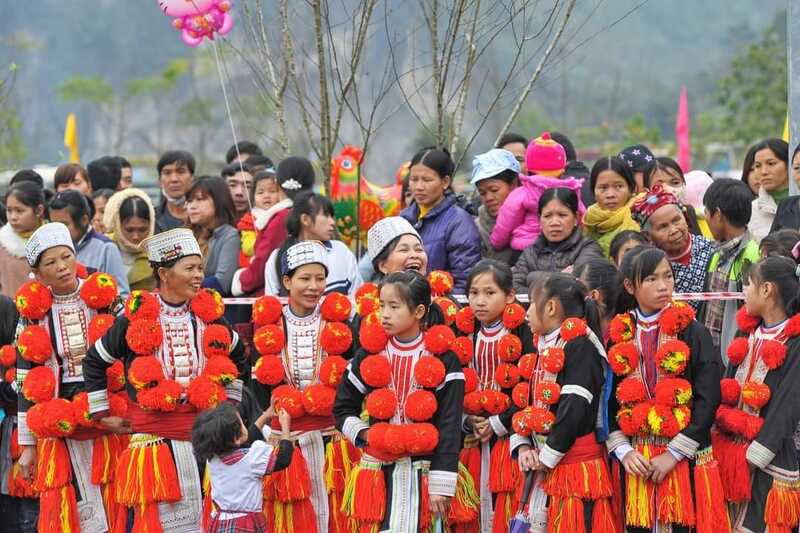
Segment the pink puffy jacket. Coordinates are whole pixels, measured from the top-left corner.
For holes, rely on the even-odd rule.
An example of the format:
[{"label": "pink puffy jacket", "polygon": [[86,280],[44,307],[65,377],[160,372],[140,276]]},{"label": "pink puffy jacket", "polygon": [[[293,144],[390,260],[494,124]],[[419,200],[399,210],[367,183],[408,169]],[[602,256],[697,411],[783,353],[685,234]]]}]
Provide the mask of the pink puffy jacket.
[{"label": "pink puffy jacket", "polygon": [[520,175],[521,185],[510,193],[500,208],[496,223],[490,237],[491,245],[497,250],[502,250],[509,246],[515,250],[522,251],[534,242],[540,233],[540,227],[538,217],[538,202],[545,190],[551,188],[567,188],[576,192],[579,201],[578,220],[582,220],[585,209],[581,199],[581,188],[584,180],[570,177],[562,179],[539,175],[525,176]]}]

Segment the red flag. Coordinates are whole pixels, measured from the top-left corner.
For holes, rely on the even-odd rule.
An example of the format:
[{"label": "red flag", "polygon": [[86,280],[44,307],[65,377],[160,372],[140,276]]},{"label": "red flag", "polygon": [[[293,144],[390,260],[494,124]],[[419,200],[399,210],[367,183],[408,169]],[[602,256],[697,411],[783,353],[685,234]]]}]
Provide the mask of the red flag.
[{"label": "red flag", "polygon": [[676,137],[678,161],[679,165],[684,172],[691,171],[690,123],[687,91],[685,86],[681,87],[675,131]]}]

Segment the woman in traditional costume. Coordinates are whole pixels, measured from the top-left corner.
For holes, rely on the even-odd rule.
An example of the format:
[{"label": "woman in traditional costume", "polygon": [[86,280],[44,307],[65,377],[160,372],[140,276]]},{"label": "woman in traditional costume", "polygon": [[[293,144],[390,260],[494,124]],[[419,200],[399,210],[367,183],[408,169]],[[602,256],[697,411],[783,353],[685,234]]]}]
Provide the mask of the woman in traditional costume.
[{"label": "woman in traditional costume", "polygon": [[[68,228],[60,222],[42,225],[32,234],[26,245],[26,259],[37,279],[24,284],[17,292],[16,305],[21,318],[17,339],[16,381],[22,385],[18,395],[18,444],[20,448],[19,467],[40,497],[38,531],[124,531],[124,510],[116,502],[110,488],[117,456],[128,437],[110,433],[128,433],[124,423],[114,427],[96,424],[90,419],[82,363],[92,340],[98,338],[112,323],[119,304],[116,282],[109,274],[96,273],[84,280],[79,278],[74,247]],[[125,403],[117,406],[119,417],[124,415]],[[106,372],[101,376],[105,386]]]},{"label": "woman in traditional costume", "polygon": [[710,445],[710,430],[720,399],[721,360],[712,343],[708,330],[696,320],[693,309],[687,304],[671,302],[675,281],[670,263],[664,251],[648,246],[640,246],[627,253],[621,266],[625,289],[636,299],[636,309],[613,318],[609,331],[611,348],[608,353],[609,364],[615,374],[614,393],[609,402],[610,435],[606,446],[624,466],[623,485],[617,492],[621,497],[620,507],[627,531],[660,531],[714,533],[731,531],[724,504],[718,466]]},{"label": "woman in traditional costume", "polygon": [[[274,403],[276,409],[286,409],[292,417],[292,437],[295,447],[290,467],[267,477],[265,483],[265,511],[271,530],[276,533],[293,533],[301,525],[304,532],[317,533],[350,531],[348,521],[341,511],[345,476],[358,456],[358,451],[337,432],[332,412],[336,390],[350,355],[352,336],[348,323],[352,308],[349,298],[334,291],[322,299],[326,287],[328,252],[319,241],[302,241],[288,248],[283,268],[283,283],[288,295],[288,304],[282,307],[276,298],[269,296],[261,297],[253,306],[253,319],[255,327],[254,344],[261,357],[253,368],[254,377],[264,386],[257,394],[263,405]],[[273,420],[274,439],[267,439],[277,443],[278,431],[277,421]]]},{"label": "woman in traditional costume", "polygon": [[112,428],[123,424],[114,411],[116,397],[109,393],[105,379],[109,368],[124,364],[130,429],[133,433],[129,445],[121,454],[115,482],[115,492],[118,502],[133,510],[133,531],[186,531],[200,528],[202,509],[201,474],[190,443],[192,425],[197,413],[227,400],[241,401],[242,382],[239,378],[246,370],[244,351],[238,337],[223,319],[224,305],[220,295],[214,291],[201,289],[204,275],[200,248],[190,229],[175,229],[155,235],[144,242],[158,285],[157,293],[134,291],[126,302],[124,315],[117,318],[110,330],[92,346],[82,364],[92,417]]},{"label": "woman in traditional costume", "polygon": [[[461,430],[464,388],[464,376],[458,357],[449,349],[455,339],[452,330],[440,325],[443,321],[441,310],[431,302],[431,286],[421,274],[411,271],[392,273],[383,280],[380,291],[380,323],[365,319],[360,330],[361,348],[350,364],[337,392],[334,410],[337,426],[354,445],[365,449],[359,465],[349,474],[343,507],[363,531],[389,531],[393,533],[413,533],[426,530],[436,520],[447,520],[451,507],[469,496],[454,499],[459,474],[458,459],[462,436]],[[369,419],[365,421],[360,418],[364,400]]]},{"label": "woman in traditional costume", "polygon": [[712,442],[719,461],[725,495],[734,529],[738,532],[787,532],[796,528],[800,519],[800,478],[793,434],[800,418],[797,393],[800,380],[800,299],[800,268],[791,260],[783,257],[771,256],[760,261],[749,272],[744,286],[745,304],[737,316],[738,328],[749,336],[736,338],[728,348],[730,364],[721,383],[722,403],[716,414],[715,428],[712,432]]}]

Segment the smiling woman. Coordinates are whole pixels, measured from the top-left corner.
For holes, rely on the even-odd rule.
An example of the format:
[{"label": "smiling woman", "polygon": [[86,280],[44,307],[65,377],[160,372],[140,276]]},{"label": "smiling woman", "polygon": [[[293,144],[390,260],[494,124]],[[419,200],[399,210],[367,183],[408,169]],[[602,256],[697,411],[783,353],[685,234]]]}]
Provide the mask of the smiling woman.
[{"label": "smiling woman", "polygon": [[401,217],[389,217],[376,223],[368,232],[368,248],[367,253],[376,273],[379,273],[380,278],[393,272],[409,270],[414,270],[424,275],[427,271],[428,258],[419,235],[410,223]]}]

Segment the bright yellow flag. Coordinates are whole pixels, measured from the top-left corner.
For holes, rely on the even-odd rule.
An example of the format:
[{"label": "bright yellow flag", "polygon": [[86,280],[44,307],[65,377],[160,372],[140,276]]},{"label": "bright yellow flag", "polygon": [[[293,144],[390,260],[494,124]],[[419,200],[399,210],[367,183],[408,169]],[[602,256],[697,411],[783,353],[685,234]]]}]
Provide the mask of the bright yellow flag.
[{"label": "bright yellow flag", "polygon": [[66,120],[64,139],[64,146],[70,149],[69,163],[80,163],[80,157],[78,147],[78,134],[76,117],[74,113],[69,113]]},{"label": "bright yellow flag", "polygon": [[789,120],[788,111],[787,113],[785,123],[782,136],[782,139],[788,143],[789,141],[790,134],[789,129]]}]

